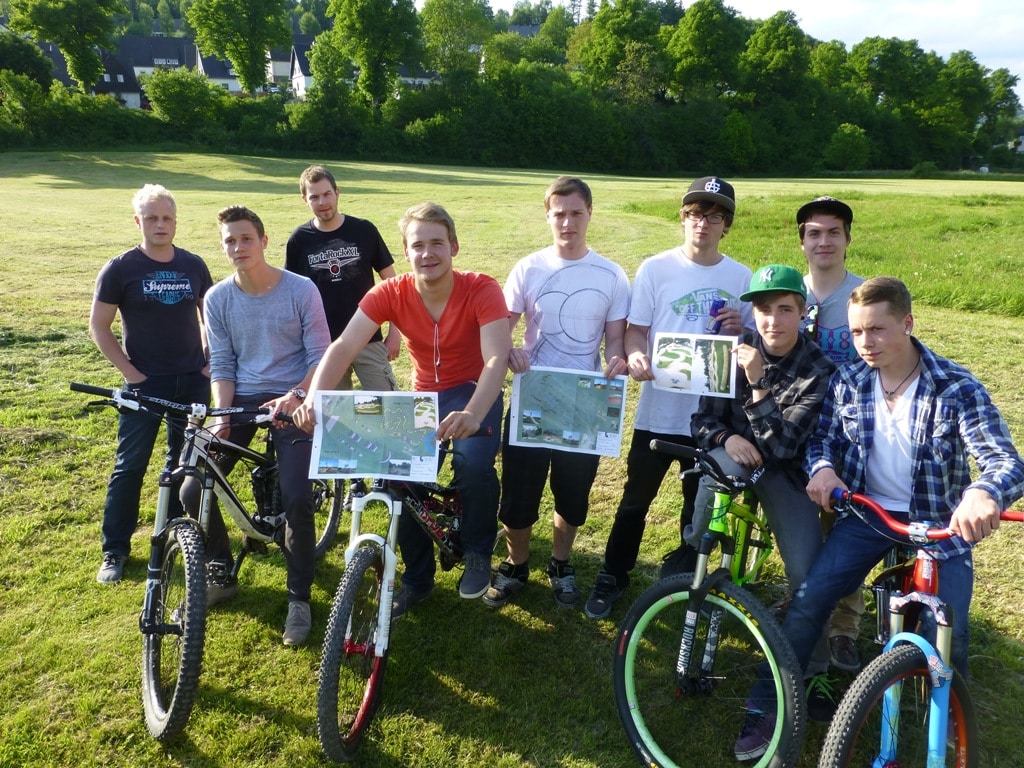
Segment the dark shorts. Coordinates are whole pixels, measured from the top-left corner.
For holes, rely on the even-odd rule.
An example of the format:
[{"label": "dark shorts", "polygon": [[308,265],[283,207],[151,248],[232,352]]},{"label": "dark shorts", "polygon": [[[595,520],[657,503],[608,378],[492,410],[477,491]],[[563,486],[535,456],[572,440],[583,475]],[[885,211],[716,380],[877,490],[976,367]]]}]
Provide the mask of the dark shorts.
[{"label": "dark shorts", "polygon": [[550,469],[550,484],[556,512],[569,524],[576,527],[582,526],[588,515],[590,491],[596,477],[600,456],[542,448],[512,446],[508,444],[508,418],[506,418],[505,433],[502,448],[502,487],[499,520],[513,530],[524,529],[536,523],[539,518],[539,508]]}]

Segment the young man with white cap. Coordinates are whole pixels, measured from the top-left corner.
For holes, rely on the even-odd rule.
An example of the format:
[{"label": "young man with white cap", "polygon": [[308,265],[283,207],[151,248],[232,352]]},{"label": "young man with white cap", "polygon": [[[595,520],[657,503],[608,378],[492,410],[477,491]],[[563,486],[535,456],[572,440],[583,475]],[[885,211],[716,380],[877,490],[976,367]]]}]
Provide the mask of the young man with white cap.
[{"label": "young man with white cap", "polygon": [[[731,227],[735,212],[735,193],[732,185],[716,176],[695,179],[682,199],[680,217],[686,239],[682,245],[646,259],[639,268],[632,289],[625,343],[629,375],[642,384],[627,461],[626,478],[622,496],[606,547],[603,565],[584,611],[592,619],[606,618],[629,583],[629,572],[635,567],[645,527],[646,514],[674,460],[649,449],[652,438],[693,446],[689,421],[699,402],[699,396],[654,389],[651,356],[656,333],[705,333],[713,300],[724,300],[727,304],[717,315],[723,335],[738,335],[752,326],[750,306],[738,298],[748,288],[751,270],[718,251],[721,240]],[[697,551],[684,543],[666,557],[666,567],[678,571],[692,570]],[[691,521],[698,477],[688,474],[683,481],[683,503],[680,530]],[[685,470],[693,466],[688,462],[680,462]]]}]

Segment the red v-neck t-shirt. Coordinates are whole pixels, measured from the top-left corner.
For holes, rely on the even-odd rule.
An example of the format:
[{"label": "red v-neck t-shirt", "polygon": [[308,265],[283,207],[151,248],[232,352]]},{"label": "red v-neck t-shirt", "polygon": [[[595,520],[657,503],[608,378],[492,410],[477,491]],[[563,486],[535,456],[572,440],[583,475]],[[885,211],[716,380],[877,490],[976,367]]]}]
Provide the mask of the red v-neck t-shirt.
[{"label": "red v-neck t-shirt", "polygon": [[414,387],[416,391],[441,391],[479,379],[484,363],[481,350],[480,328],[492,322],[509,317],[503,293],[498,283],[491,276],[473,272],[453,271],[454,287],[439,321],[435,324],[416,289],[413,273],[405,273],[377,284],[360,301],[360,309],[377,325],[389,322],[396,326],[404,338],[414,364]]}]

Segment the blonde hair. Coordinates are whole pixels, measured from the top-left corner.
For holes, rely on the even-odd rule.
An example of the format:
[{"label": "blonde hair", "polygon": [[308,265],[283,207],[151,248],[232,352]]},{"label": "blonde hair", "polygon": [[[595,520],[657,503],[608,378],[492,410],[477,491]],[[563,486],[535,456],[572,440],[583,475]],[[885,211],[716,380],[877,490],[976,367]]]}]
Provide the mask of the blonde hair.
[{"label": "blonde hair", "polygon": [[458,243],[454,220],[449,213],[440,205],[432,202],[425,202],[409,208],[398,222],[398,227],[402,237],[403,246],[407,246],[407,229],[413,221],[441,223],[446,227],[450,243],[454,245]]},{"label": "blonde hair", "polygon": [[146,184],[136,192],[132,199],[132,205],[135,215],[141,215],[142,206],[151,201],[160,199],[168,201],[176,213],[176,202],[173,196],[166,188],[161,185],[153,184]]}]

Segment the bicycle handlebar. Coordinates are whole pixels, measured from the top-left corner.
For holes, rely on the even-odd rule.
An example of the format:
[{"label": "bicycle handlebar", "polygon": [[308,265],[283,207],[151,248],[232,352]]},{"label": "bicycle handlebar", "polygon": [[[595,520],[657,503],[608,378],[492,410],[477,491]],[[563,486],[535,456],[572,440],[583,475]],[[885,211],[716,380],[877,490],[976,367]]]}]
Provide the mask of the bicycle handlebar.
[{"label": "bicycle handlebar", "polygon": [[754,469],[747,478],[730,475],[725,471],[709,451],[698,448],[661,440],[653,439],[649,444],[652,451],[664,453],[673,457],[694,460],[702,473],[719,483],[735,491],[752,485],[757,482],[764,470],[763,465]]},{"label": "bicycle handlebar", "polygon": [[[920,522],[902,523],[893,518],[878,502],[868,496],[836,487],[832,492],[831,497],[834,502],[840,502],[839,506],[849,509],[855,504],[863,506],[875,513],[882,522],[892,531],[908,538],[916,543],[949,539],[957,534],[950,528],[930,527],[928,522]],[[1000,513],[1000,519],[1006,521],[1024,522],[1024,512],[1003,509]]]},{"label": "bicycle handlebar", "polygon": [[[147,410],[146,405],[157,406],[166,410],[188,415],[201,419],[211,416],[254,415],[253,422],[258,424],[271,421],[275,417],[266,406],[244,406],[213,408],[201,403],[184,404],[172,401],[140,394],[129,389],[104,388],[78,382],[70,382],[70,390],[106,398],[111,401],[103,404],[134,410]],[[279,420],[286,420],[279,418],[284,414],[278,414]]]}]

